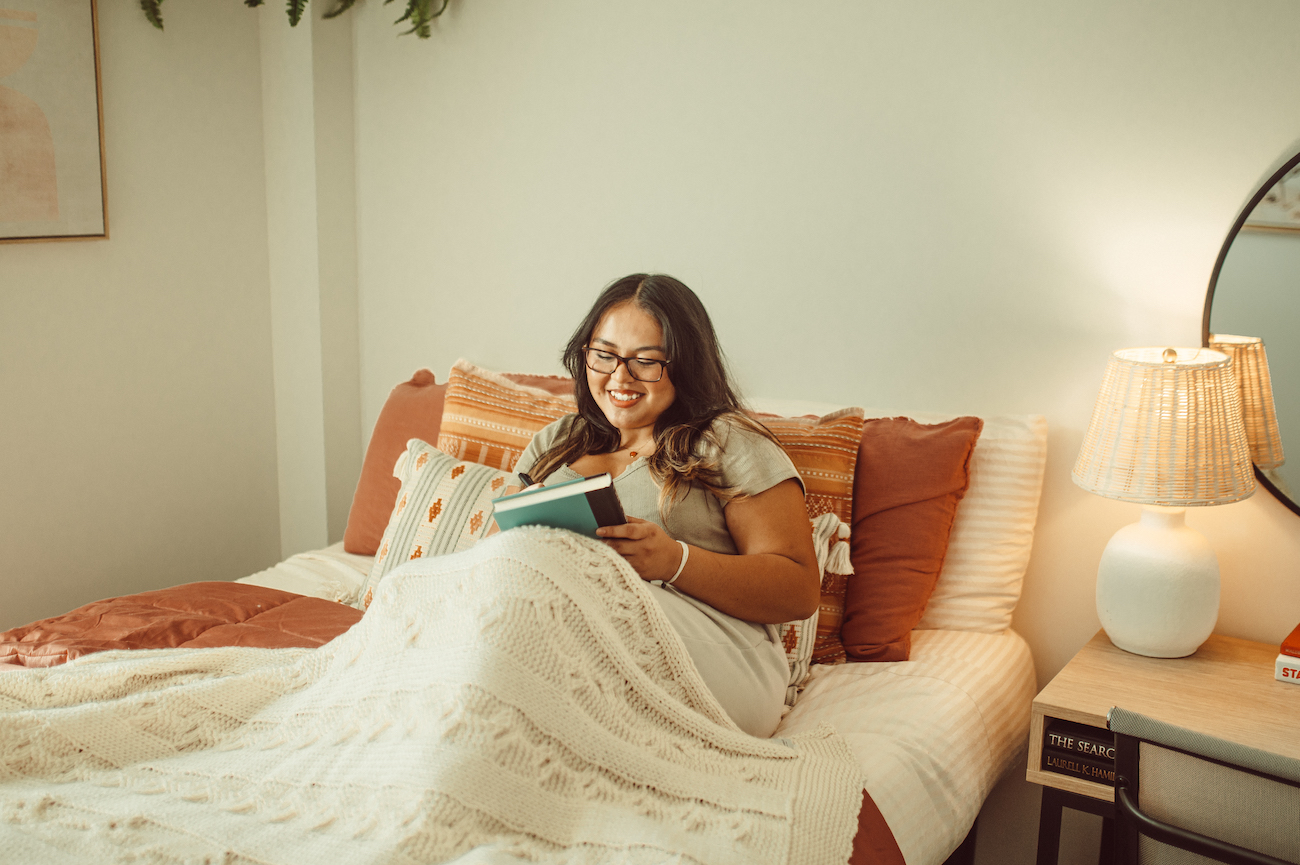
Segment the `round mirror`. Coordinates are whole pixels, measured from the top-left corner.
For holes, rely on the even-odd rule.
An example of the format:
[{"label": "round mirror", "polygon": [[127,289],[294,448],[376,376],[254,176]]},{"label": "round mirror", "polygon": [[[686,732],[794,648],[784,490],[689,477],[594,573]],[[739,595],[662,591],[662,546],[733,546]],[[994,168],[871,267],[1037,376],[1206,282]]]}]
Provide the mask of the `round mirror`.
[{"label": "round mirror", "polygon": [[1238,215],[1219,254],[1208,288],[1202,323],[1203,345],[1221,347],[1233,354],[1242,385],[1243,403],[1258,481],[1300,515],[1300,151],[1299,144],[1269,174]]}]

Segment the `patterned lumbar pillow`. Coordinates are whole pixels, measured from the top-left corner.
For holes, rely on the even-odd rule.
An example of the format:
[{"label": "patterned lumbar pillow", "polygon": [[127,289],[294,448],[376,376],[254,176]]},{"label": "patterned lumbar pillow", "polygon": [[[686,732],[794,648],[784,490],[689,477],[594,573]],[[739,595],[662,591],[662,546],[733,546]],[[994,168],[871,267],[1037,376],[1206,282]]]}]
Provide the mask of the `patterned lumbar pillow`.
[{"label": "patterned lumbar pillow", "polygon": [[[785,417],[763,413],[750,414],[774,434],[793,462],[804,483],[809,517],[815,519],[829,513],[846,525],[852,523],[851,510],[854,493],[854,477],[864,420],[864,409],[852,406],[822,416]],[[840,636],[849,570],[827,571],[823,569],[820,606],[811,663],[844,664],[846,657]]]},{"label": "patterned lumbar pillow", "polygon": [[[824,513],[810,521],[819,572],[823,575],[823,607],[827,584],[834,582],[844,585],[853,571],[849,553],[849,526],[832,513]],[[785,703],[792,706],[808,678],[818,640],[820,607],[808,619],[785,623],[780,626],[780,635],[790,669],[790,674]]]},{"label": "patterned lumbar pillow", "polygon": [[511,473],[475,463],[463,462],[418,439],[411,439],[393,469],[393,475],[402,483],[397,501],[382,538],[372,569],[359,591],[358,607],[364,610],[369,606],[377,587],[387,574],[402,563],[418,558],[452,553],[471,547],[486,534],[492,522],[492,499],[503,494],[505,486],[516,477]]},{"label": "patterned lumbar pillow", "polygon": [[512,469],[535,433],[554,421],[577,410],[570,384],[566,379],[535,376],[508,376],[483,369],[461,358],[450,369],[437,445],[439,449],[461,459],[503,469]]}]

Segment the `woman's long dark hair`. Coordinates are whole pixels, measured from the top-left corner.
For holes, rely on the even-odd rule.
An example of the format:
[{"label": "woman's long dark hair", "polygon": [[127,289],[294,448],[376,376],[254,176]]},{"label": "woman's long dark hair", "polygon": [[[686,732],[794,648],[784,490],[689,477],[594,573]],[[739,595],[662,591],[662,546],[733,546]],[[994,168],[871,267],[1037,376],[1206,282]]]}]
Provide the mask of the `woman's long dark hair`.
[{"label": "woman's long dark hair", "polygon": [[726,502],[739,497],[724,481],[716,459],[700,455],[702,440],[720,446],[713,423],[724,416],[775,441],[767,429],[747,417],[729,375],[710,317],[697,296],[679,280],[662,274],[632,274],[605,287],[564,348],[562,361],[573,380],[578,413],[567,434],[540,456],[531,475],[542,480],[558,467],[588,454],[612,453],[621,446],[621,432],[610,424],[591,393],[587,380],[584,351],[604,315],[612,308],[631,302],[653,317],[662,329],[666,354],[671,363],[665,370],[675,388],[674,402],[657,418],[654,433],[656,446],[647,463],[658,485],[661,514],[696,481]]}]

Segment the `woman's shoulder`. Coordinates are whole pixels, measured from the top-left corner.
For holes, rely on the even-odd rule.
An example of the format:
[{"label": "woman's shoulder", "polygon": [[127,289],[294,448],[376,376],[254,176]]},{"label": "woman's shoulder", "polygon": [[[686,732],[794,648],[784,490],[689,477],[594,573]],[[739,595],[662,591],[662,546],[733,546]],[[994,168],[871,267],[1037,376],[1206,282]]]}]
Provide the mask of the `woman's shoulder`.
[{"label": "woman's shoulder", "polygon": [[526,472],[530,470],[537,460],[559,440],[566,435],[577,414],[567,414],[537,431],[517,461],[514,470]]},{"label": "woman's shoulder", "polygon": [[785,450],[757,421],[735,413],[728,413],[717,418],[712,425],[706,446],[712,453],[704,454],[705,458],[714,457],[726,483],[749,495],[763,492],[783,480],[792,478],[802,483],[799,473]]},{"label": "woman's shoulder", "polygon": [[787,465],[791,463],[784,449],[767,430],[756,421],[737,413],[727,413],[714,420],[707,435],[702,438],[700,455],[706,458],[716,458],[722,468],[739,464],[774,464]]},{"label": "woman's shoulder", "polygon": [[725,453],[730,450],[773,450],[784,453],[782,448],[760,423],[739,412],[728,412],[717,417],[712,423],[708,437],[716,448]]},{"label": "woman's shoulder", "polygon": [[577,416],[575,412],[563,416],[544,427],[535,434],[533,440],[544,446],[548,446],[567,433]]}]

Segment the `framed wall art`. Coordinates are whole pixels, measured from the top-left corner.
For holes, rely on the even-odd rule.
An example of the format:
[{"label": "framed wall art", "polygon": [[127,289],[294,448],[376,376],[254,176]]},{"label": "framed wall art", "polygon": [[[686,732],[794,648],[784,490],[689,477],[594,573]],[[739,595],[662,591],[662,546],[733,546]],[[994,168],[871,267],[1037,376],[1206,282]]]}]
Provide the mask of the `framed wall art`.
[{"label": "framed wall art", "polygon": [[1245,229],[1300,232],[1300,165],[1286,173],[1265,195],[1249,216],[1243,227]]},{"label": "framed wall art", "polygon": [[11,241],[106,238],[108,233],[95,1],[91,0],[0,0],[0,242]]}]

